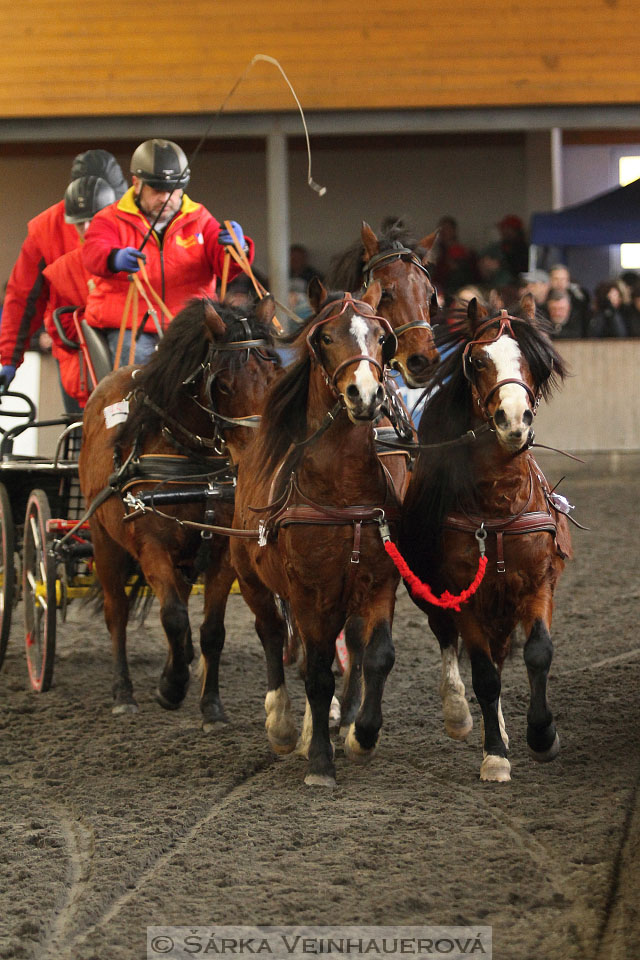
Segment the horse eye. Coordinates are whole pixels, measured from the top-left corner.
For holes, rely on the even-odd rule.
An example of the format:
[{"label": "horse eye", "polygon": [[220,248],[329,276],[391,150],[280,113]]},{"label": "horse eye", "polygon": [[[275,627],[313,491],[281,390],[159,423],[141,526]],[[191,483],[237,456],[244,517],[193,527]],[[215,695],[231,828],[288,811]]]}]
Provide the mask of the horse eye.
[{"label": "horse eye", "polygon": [[329,345],[334,342],[333,341],[330,335],[329,335],[325,333],[321,337],[321,342],[325,345]]},{"label": "horse eye", "polygon": [[379,345],[380,344],[382,344],[385,342],[386,336],[385,334],[381,334],[378,340]]},{"label": "horse eye", "polygon": [[216,382],[216,387],[219,392],[224,395],[231,395],[232,391],[229,385],[219,379]]},{"label": "horse eye", "polygon": [[383,288],[381,296],[381,301],[388,301],[393,300],[393,291],[389,288]]},{"label": "horse eye", "polygon": [[485,360],[481,357],[472,357],[472,363],[476,369],[483,369],[487,366]]}]

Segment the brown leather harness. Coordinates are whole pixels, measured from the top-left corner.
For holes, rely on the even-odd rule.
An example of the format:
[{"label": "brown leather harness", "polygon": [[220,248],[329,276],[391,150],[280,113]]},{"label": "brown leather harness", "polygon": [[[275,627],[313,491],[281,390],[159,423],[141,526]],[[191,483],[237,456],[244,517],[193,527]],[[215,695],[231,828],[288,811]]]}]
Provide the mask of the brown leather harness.
[{"label": "brown leather harness", "polygon": [[519,513],[504,518],[486,519],[478,515],[467,513],[463,511],[450,513],[445,518],[443,525],[446,529],[475,534],[477,540],[485,540],[488,534],[496,534],[496,569],[498,573],[506,573],[503,536],[546,532],[550,532],[556,542],[557,522],[551,512],[551,494],[546,480],[535,463],[537,480],[541,486],[547,503],[547,511],[528,511],[534,493],[534,474],[531,458],[528,463],[530,474],[530,486],[527,501]]}]

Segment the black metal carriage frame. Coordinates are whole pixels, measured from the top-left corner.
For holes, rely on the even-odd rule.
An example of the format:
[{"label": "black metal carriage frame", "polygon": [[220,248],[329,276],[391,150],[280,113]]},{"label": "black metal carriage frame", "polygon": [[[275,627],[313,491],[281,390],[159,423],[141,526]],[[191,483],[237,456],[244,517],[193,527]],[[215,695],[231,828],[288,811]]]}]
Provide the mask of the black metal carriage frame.
[{"label": "black metal carriage frame", "polygon": [[[23,599],[26,655],[30,682],[35,691],[44,691],[51,685],[55,653],[56,611],[61,610],[64,619],[68,602],[72,597],[85,594],[92,581],[92,549],[86,524],[77,530],[62,559],[57,558],[50,548],[52,540],[72,528],[82,516],[83,503],[79,487],[77,457],[82,426],[76,415],[66,414],[53,419],[37,420],[35,406],[26,395],[14,392],[4,394],[0,415],[21,420],[15,427],[2,432],[0,450],[0,665],[4,659],[11,628],[12,614],[19,600]],[[14,441],[26,430],[61,426],[53,459],[14,453]],[[14,402],[14,409],[7,408],[6,400]],[[21,408],[15,410],[15,401]]]}]

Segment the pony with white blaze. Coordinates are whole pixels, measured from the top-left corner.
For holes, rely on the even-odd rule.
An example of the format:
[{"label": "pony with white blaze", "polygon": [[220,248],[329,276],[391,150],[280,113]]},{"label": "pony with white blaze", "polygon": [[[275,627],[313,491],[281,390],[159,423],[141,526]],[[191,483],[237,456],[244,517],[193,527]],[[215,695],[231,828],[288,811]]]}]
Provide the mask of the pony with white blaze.
[{"label": "pony with white blaze", "polygon": [[[536,313],[532,297],[525,297],[516,312],[491,318],[473,300],[463,321],[444,332],[441,345],[452,349],[434,378],[434,388],[422,414],[418,436],[422,445],[403,506],[399,547],[413,577],[412,598],[425,613],[442,649],[441,693],[446,732],[456,740],[466,737],[473,725],[458,667],[458,636],[462,636],[471,662],[473,689],[482,712],[484,756],[480,775],[483,780],[509,780],[508,740],[500,699],[502,670],[516,626],[522,624],[526,638],[524,653],[531,693],[526,736],[530,755],[539,762],[553,759],[559,750],[559,740],[545,689],[553,651],[550,632],[555,588],[566,558],[572,556],[565,499],[552,491],[531,453],[534,417],[540,400],[550,397],[553,386],[563,380],[567,370]],[[431,586],[430,600],[416,577]],[[465,590],[468,595],[459,603],[453,603]]]}]

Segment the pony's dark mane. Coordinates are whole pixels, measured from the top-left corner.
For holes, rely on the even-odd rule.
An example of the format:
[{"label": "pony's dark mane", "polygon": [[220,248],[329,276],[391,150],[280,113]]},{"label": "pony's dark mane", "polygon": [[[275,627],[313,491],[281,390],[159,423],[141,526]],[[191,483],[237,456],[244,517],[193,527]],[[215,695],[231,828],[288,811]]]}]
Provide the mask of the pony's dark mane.
[{"label": "pony's dark mane", "polygon": [[260,444],[261,452],[259,456],[261,477],[272,473],[285,456],[291,444],[301,441],[304,437],[306,429],[308,396],[311,361],[306,341],[307,333],[316,321],[319,314],[328,304],[344,297],[344,292],[331,291],[319,306],[317,313],[307,319],[291,343],[295,358],[272,388],[268,395],[263,416],[263,427],[256,442]]},{"label": "pony's dark mane", "polygon": [[[452,440],[460,437],[472,427],[469,383],[462,370],[462,356],[466,345],[475,338],[466,317],[458,317],[451,323],[436,326],[436,341],[439,351],[452,350],[440,364],[430,385],[431,393],[422,412],[418,433],[420,442],[426,444]],[[416,464],[410,500],[429,504],[428,510],[422,510],[420,538],[425,550],[434,548],[439,539],[442,521],[445,515],[461,506],[472,513],[477,504],[478,486],[471,462],[471,444],[461,444],[442,450],[421,453]],[[519,307],[510,309],[512,330],[533,377],[535,386],[545,400],[549,399],[554,389],[567,376],[567,368],[547,333],[548,323],[539,316],[533,321],[525,319]],[[487,442],[485,438],[476,442]]]},{"label": "pony's dark mane", "polygon": [[[182,419],[186,397],[198,389],[200,378],[196,379],[195,386],[184,386],[184,381],[192,375],[207,358],[211,344],[210,335],[205,322],[205,308],[210,301],[204,298],[191,300],[172,320],[150,361],[140,368],[133,382],[135,390],[141,389],[151,401],[169,415]],[[249,326],[251,338],[263,338],[271,345],[272,341],[271,332],[255,317],[255,307],[241,308],[217,302],[213,306],[225,325],[225,334],[219,343],[248,339],[243,318]],[[162,425],[162,417],[145,404],[134,403],[127,420],[122,425],[115,439],[120,446],[130,446],[136,438],[160,432]],[[243,362],[244,351],[220,353],[214,364],[234,369]],[[270,345],[265,352],[273,352]]]},{"label": "pony's dark mane", "polygon": [[[355,243],[341,253],[333,257],[325,277],[325,283],[329,288],[349,291],[354,293],[362,287],[363,270],[365,265],[364,256],[365,250],[362,242],[359,238]],[[377,236],[381,253],[393,249],[394,244],[398,243],[408,248],[422,258],[426,252],[419,244],[417,240],[400,220],[386,226]]]}]

